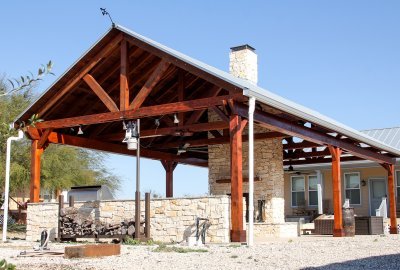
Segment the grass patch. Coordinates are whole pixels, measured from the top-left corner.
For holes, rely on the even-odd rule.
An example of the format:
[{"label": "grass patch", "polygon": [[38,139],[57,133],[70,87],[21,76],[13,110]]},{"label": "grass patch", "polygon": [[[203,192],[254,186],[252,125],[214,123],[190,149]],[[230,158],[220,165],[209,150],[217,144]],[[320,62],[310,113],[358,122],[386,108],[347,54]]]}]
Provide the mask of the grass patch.
[{"label": "grass patch", "polygon": [[3,270],[3,269],[6,270],[15,270],[16,268],[17,267],[13,264],[9,263],[7,263],[5,259],[1,259],[3,260],[0,260],[0,269]]},{"label": "grass patch", "polygon": [[236,258],[234,259],[238,258],[238,255],[233,255],[229,257],[232,258]]},{"label": "grass patch", "polygon": [[159,244],[158,247],[153,250],[153,252],[166,252],[187,253],[195,252],[200,253],[208,252],[208,250],[204,249],[183,248],[181,247],[172,246],[168,246],[165,244]]},{"label": "grass patch", "polygon": [[24,224],[18,224],[14,223],[16,224],[8,225],[7,230],[9,232],[26,232],[26,225]]},{"label": "grass patch", "polygon": [[227,247],[236,248],[242,247],[241,246],[241,244],[231,244]]},{"label": "grass patch", "polygon": [[378,241],[377,237],[376,240],[375,238],[373,242],[378,242]]},{"label": "grass patch", "polygon": [[142,243],[138,240],[134,239],[130,237],[126,237],[123,242],[126,245],[139,245]]},{"label": "grass patch", "polygon": [[291,243],[293,242],[293,239],[289,239],[288,242]]}]

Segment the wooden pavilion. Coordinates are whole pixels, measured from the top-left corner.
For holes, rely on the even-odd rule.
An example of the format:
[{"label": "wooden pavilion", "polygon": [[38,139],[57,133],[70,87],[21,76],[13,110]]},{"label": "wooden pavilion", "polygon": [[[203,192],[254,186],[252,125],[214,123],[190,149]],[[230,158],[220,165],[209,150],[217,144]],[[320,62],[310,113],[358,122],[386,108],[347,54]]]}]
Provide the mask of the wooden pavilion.
[{"label": "wooden pavilion", "polygon": [[[28,128],[26,134],[32,140],[30,202],[38,202],[40,189],[40,156],[50,143],[69,145],[114,153],[135,156],[135,151],[127,150],[126,144],[122,143],[125,133],[122,127],[122,121],[141,119],[141,156],[161,161],[166,171],[166,197],[173,197],[173,171],[178,163],[208,167],[208,145],[230,144],[231,166],[231,241],[243,241],[245,237],[243,220],[242,169],[242,143],[250,138],[241,134],[248,121],[248,99],[253,96],[257,100],[254,120],[257,125],[267,128],[268,132],[254,134],[254,140],[278,137],[285,139],[283,165],[310,164],[331,161],[333,174],[334,228],[334,236],[343,236],[341,201],[341,180],[340,165],[342,161],[365,159],[377,162],[387,170],[388,176],[391,225],[391,233],[397,233],[394,173],[395,158],[400,156],[399,151],[308,109],[279,97],[250,83],[232,76],[119,26],[114,26],[23,113],[15,121],[14,126],[17,130],[35,113],[44,121]],[[208,122],[208,110],[215,112],[219,117],[220,121]],[[178,149],[185,145],[189,149],[196,147],[196,151],[190,151],[177,155]],[[296,144],[293,137],[304,139]],[[83,135],[76,135],[79,128],[83,131]]]}]

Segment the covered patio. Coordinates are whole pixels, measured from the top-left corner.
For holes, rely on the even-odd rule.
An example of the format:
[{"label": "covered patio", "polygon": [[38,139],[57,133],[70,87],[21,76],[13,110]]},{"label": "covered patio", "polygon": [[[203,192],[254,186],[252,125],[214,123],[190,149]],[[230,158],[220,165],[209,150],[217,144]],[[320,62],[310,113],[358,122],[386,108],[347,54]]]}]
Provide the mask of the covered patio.
[{"label": "covered patio", "polygon": [[[15,121],[14,128],[21,128],[33,114],[38,114],[43,121],[27,128],[27,136],[32,140],[30,202],[39,202],[40,186],[40,156],[49,144],[62,144],[133,156],[137,154],[135,150],[128,150],[126,144],[121,141],[125,138],[124,122],[140,119],[140,155],[146,158],[159,160],[166,170],[166,197],[173,197],[173,170],[179,164],[207,167],[212,158],[209,154],[210,146],[219,145],[229,145],[230,161],[229,173],[231,208],[231,242],[246,242],[246,233],[243,218],[243,143],[249,141],[249,165],[248,176],[250,199],[249,210],[252,221],[253,202],[252,185],[254,179],[253,164],[253,142],[275,139],[282,141],[282,163],[278,170],[283,170],[283,166],[332,162],[333,180],[334,236],[343,236],[342,215],[341,162],[352,160],[369,160],[377,162],[387,169],[391,225],[390,233],[397,233],[394,173],[395,158],[400,156],[399,151],[320,114],[278,96],[259,87],[255,84],[212,67],[122,27],[114,26],[23,113]],[[80,128],[84,134],[76,134]],[[256,127],[253,135],[253,120]],[[339,101],[338,97],[333,106]]]}]

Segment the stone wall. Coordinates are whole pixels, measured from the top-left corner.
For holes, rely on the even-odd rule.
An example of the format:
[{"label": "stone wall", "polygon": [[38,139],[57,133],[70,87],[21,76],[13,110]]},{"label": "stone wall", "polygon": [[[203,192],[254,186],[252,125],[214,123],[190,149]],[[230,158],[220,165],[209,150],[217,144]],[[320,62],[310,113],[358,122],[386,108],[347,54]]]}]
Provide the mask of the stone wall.
[{"label": "stone wall", "polygon": [[[210,196],[212,197],[190,198],[151,199],[151,206],[150,220],[151,224],[151,236],[155,241],[170,242],[178,242],[186,240],[187,237],[195,234],[195,221],[196,217],[205,217],[210,219],[211,225],[207,232],[206,242],[225,243],[229,242],[230,218],[230,200],[228,196]],[[84,203],[78,202],[74,204],[81,211],[88,214],[93,220],[98,219],[105,222],[114,223],[134,218],[135,204],[134,200],[114,200],[110,201],[88,202]],[[27,222],[27,240],[32,241],[37,241],[40,237],[40,232],[45,228],[50,231],[51,239],[54,239],[57,235],[57,227],[58,203],[33,203],[28,205]],[[144,200],[141,204],[142,215],[144,218]]]},{"label": "stone wall", "polygon": [[[284,185],[283,162],[283,147],[281,138],[274,138],[272,139],[259,140],[254,142],[254,176],[261,180],[254,183],[254,205],[257,209],[257,200],[265,200],[265,210],[266,222],[279,224],[284,223]],[[220,179],[230,179],[230,144],[224,144],[222,145],[211,145],[208,147],[209,159],[209,193],[213,195],[231,194],[231,187],[230,183],[217,183],[216,181]],[[243,178],[248,177],[248,142],[243,142]],[[213,112],[209,110],[209,122],[218,121],[218,116]],[[255,126],[255,133],[267,132],[269,130]],[[243,183],[243,192],[248,194],[248,183]],[[247,134],[247,126],[243,132]]]}]

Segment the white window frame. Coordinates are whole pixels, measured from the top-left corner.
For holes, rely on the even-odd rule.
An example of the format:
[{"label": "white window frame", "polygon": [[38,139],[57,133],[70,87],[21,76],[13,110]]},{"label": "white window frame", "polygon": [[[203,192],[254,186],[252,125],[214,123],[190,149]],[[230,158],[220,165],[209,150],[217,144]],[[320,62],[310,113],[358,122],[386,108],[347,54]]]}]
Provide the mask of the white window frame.
[{"label": "white window frame", "polygon": [[[350,201],[350,205],[353,206],[361,206],[362,204],[361,184],[361,173],[359,172],[346,172],[343,177],[344,193],[344,198],[346,201],[346,191],[349,190],[353,190],[358,189],[360,192],[360,203],[358,204],[352,204]],[[346,175],[348,175],[349,174],[358,174],[359,180],[359,188],[346,188]]]},{"label": "white window frame", "polygon": [[[318,178],[317,174],[312,174],[307,176],[307,195],[308,201],[307,199],[308,203],[307,201],[308,206],[312,208],[316,208],[318,207]],[[317,193],[317,204],[315,205],[311,205],[310,202],[310,191],[315,192]],[[313,190],[310,190],[310,186],[309,183],[310,177],[315,177],[317,181],[317,189]]]},{"label": "white window frame", "polygon": [[[400,185],[398,185],[398,177],[397,179],[398,173],[400,176],[400,170],[395,170],[395,181],[396,193],[396,197],[399,197],[400,195],[400,193],[399,195],[397,191],[398,189],[399,187],[400,189]],[[397,200],[399,200],[398,198]]]},{"label": "white window frame", "polygon": [[292,175],[291,177],[290,175],[291,191],[291,208],[297,208],[300,206],[294,205],[293,204],[293,198],[292,193],[295,192],[301,192],[299,191],[293,191],[293,178],[298,177],[296,178],[302,177],[304,185],[304,189],[303,191],[304,195],[304,199],[306,199],[306,191],[305,176],[303,175]]}]

